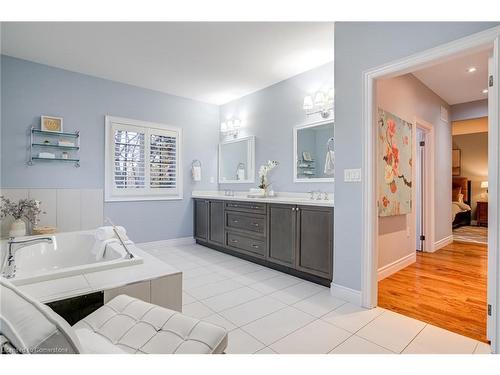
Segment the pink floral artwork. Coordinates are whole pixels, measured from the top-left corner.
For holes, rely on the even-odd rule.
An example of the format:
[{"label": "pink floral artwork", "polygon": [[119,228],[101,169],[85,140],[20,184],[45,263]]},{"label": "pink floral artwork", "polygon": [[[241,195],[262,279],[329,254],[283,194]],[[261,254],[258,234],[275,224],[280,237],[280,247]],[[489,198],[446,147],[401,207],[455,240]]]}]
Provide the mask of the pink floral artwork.
[{"label": "pink floral artwork", "polygon": [[379,108],[378,113],[378,210],[379,216],[391,216],[407,214],[411,212],[412,179],[412,124],[394,115]]}]

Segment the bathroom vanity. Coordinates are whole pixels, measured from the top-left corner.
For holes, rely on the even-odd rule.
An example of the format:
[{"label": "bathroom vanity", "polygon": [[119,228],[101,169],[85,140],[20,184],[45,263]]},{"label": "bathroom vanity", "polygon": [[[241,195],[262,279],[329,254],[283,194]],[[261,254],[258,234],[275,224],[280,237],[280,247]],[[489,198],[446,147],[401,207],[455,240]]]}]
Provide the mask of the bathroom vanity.
[{"label": "bathroom vanity", "polygon": [[193,194],[194,202],[194,236],[197,243],[230,254],[324,285],[329,286],[332,279],[333,261],[333,200],[318,200],[296,199],[290,197],[257,199],[242,197],[229,197],[218,194]]}]

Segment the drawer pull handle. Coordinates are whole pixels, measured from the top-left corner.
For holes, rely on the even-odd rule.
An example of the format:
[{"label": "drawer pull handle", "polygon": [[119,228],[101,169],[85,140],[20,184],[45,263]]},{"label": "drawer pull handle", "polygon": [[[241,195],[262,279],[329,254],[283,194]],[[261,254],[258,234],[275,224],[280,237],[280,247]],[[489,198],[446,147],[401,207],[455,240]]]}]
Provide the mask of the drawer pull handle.
[{"label": "drawer pull handle", "polygon": [[256,227],[258,227],[260,225],[257,223],[251,223]]},{"label": "drawer pull handle", "polygon": [[258,245],[252,244],[252,247],[257,249],[260,247]]},{"label": "drawer pull handle", "polygon": [[257,206],[252,206],[253,209],[258,209],[261,207]]},{"label": "drawer pull handle", "polygon": [[240,221],[236,220],[233,220],[233,223],[238,223]]},{"label": "drawer pull handle", "polygon": [[236,243],[238,243],[238,240],[232,239],[231,242]]}]

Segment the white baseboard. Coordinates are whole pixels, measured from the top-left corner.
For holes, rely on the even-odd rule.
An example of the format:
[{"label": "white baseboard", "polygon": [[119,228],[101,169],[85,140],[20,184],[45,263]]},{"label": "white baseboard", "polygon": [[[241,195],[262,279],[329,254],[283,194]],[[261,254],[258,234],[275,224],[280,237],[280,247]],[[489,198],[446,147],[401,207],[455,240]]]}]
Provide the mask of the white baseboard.
[{"label": "white baseboard", "polygon": [[358,306],[362,305],[361,291],[356,290],[343,286],[336,284],[335,285],[332,281],[331,286],[331,293],[333,297],[341,299],[351,303]]},{"label": "white baseboard", "polygon": [[193,237],[183,237],[181,238],[177,238],[165,240],[156,241],[140,243],[136,244],[136,246],[144,250],[164,247],[175,246],[190,245],[195,243],[195,241]]},{"label": "white baseboard", "polygon": [[447,245],[451,244],[453,241],[453,234],[435,242],[433,252],[434,252]]},{"label": "white baseboard", "polygon": [[411,264],[416,261],[416,252],[407,255],[378,269],[378,281],[379,281],[397,272]]}]

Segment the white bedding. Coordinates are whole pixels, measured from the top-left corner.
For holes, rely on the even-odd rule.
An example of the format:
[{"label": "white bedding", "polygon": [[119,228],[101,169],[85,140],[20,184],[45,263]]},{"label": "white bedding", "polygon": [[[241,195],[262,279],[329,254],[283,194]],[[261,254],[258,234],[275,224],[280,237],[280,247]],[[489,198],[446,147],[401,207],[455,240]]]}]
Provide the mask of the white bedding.
[{"label": "white bedding", "polygon": [[462,212],[471,211],[471,207],[468,205],[462,202],[452,201],[452,221],[454,221],[457,214],[458,213]]}]

